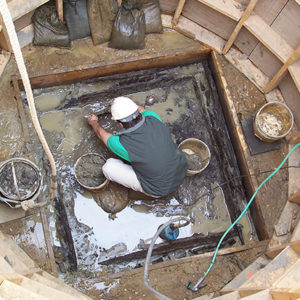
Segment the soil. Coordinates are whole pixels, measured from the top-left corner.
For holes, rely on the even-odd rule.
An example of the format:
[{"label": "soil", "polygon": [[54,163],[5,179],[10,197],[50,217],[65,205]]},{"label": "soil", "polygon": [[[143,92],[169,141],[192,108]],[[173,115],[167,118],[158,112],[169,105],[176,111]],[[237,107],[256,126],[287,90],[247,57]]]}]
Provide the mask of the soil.
[{"label": "soil", "polygon": [[[29,164],[22,162],[18,161],[18,162],[14,161],[13,163],[8,163],[4,165],[0,171],[0,187],[2,192],[4,196],[10,199],[17,200],[24,200],[32,197],[37,190],[39,186],[39,180],[38,182],[39,177],[36,170],[32,168]],[[14,177],[14,172],[15,174],[15,180]]]},{"label": "soil", "polygon": [[75,172],[77,181],[82,185],[85,186],[92,188],[96,188],[103,184],[106,179],[102,171],[102,166],[104,165],[105,161],[100,155],[90,154],[86,154],[88,155],[83,155],[77,162],[75,168]]},{"label": "soil", "polygon": [[184,149],[182,150],[186,157],[188,166],[188,170],[195,170],[193,171],[200,170],[202,167],[202,160],[196,153],[189,149]]}]

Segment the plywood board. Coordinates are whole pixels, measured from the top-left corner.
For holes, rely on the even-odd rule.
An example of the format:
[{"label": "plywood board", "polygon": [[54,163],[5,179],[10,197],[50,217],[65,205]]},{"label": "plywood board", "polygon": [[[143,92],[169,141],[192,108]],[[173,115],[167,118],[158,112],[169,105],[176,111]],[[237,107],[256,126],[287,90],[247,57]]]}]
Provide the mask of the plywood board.
[{"label": "plywood board", "polygon": [[171,30],[172,26],[172,21],[173,17],[170,15],[161,13],[163,14],[161,14],[162,26],[165,28],[170,28]]},{"label": "plywood board", "polygon": [[240,32],[235,41],[234,44],[239,50],[248,55],[250,55],[259,42],[257,38],[252,34],[244,27],[243,27]]},{"label": "plywood board", "polygon": [[164,12],[169,12],[174,13],[177,7],[178,1],[179,0],[159,0],[160,6],[161,11]]},{"label": "plywood board", "polygon": [[267,24],[263,20],[263,19],[256,15],[252,15],[245,21],[245,27],[262,43],[278,58],[284,63],[288,60],[289,57],[293,54],[294,50],[289,44],[287,44],[285,40]]},{"label": "plywood board", "polygon": [[30,12],[25,15],[14,22],[15,27],[16,31],[18,31],[24,28],[32,23],[31,19],[35,11],[34,10]]},{"label": "plywood board", "polygon": [[40,6],[49,1],[50,0],[13,0],[8,3],[8,7],[12,16],[13,20],[16,20],[25,15],[31,11],[35,9]]},{"label": "plywood board", "polygon": [[262,18],[268,25],[272,24],[273,22],[282,10],[288,1],[289,0],[259,0],[254,10],[255,14],[256,14]]},{"label": "plywood board", "polygon": [[236,21],[238,21],[241,17],[244,10],[244,6],[234,0],[197,0],[210,7],[224,15]]},{"label": "plywood board", "polygon": [[249,57],[250,60],[265,74],[270,78],[273,78],[281,67],[283,65],[282,64],[265,46],[260,43],[259,43],[255,49],[253,51]]},{"label": "plywood board", "polygon": [[269,82],[269,78],[263,73],[250,61],[246,55],[237,50],[233,48],[231,48],[225,56],[228,61],[233,65],[242,73],[261,91],[263,91],[265,87],[268,83]]},{"label": "plywood board", "polygon": [[198,41],[220,53],[221,53],[223,48],[225,44],[225,40],[216,35],[197,24],[184,17],[180,17],[178,24],[174,27],[177,31],[193,39],[194,40]]},{"label": "plywood board", "polygon": [[287,4],[280,13],[271,26],[273,30],[283,37],[289,45],[295,49],[300,45],[300,6],[293,0],[289,0]]},{"label": "plywood board", "polygon": [[292,111],[296,125],[300,128],[300,95],[298,90],[293,80],[289,74],[287,74],[283,79],[279,85],[279,87],[284,98],[286,102],[286,103]]},{"label": "plywood board", "polygon": [[183,9],[182,15],[188,18],[203,27],[209,30],[218,35],[224,39],[228,40],[237,23],[233,20],[225,16],[211,8],[195,0],[188,0],[185,5]]},{"label": "plywood board", "polygon": [[[259,0],[254,9],[254,13],[262,18],[266,24],[270,25],[278,15],[284,6],[289,0]],[[257,45],[258,41],[247,29],[243,28],[237,38],[234,44],[243,52],[248,55],[250,55]]]}]

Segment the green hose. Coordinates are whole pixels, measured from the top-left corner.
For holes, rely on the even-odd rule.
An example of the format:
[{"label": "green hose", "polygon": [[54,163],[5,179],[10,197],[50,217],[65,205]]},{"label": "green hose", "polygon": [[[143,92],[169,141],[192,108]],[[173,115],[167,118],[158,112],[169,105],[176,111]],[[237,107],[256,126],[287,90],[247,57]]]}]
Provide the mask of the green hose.
[{"label": "green hose", "polygon": [[204,274],[194,286],[190,283],[189,282],[188,288],[192,290],[197,291],[199,286],[203,281],[210,271],[214,263],[220,246],[225,237],[228,233],[236,224],[241,218],[250,206],[256,195],[262,186],[274,175],[275,175],[286,161],[291,154],[296,150],[296,148],[300,146],[300,143],[297,143],[286,156],[277,168],[265,179],[263,181],[258,187],[254,193],[243,211],[239,216],[231,225],[225,232],[221,238],[217,246],[210,265]]}]

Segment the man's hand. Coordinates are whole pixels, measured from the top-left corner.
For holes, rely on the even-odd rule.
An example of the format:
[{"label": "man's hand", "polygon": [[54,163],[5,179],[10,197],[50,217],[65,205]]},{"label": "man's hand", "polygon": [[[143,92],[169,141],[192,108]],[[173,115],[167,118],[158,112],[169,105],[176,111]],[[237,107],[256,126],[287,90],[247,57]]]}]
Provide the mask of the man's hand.
[{"label": "man's hand", "polygon": [[138,112],[141,113],[145,111],[145,108],[140,105],[138,107]]},{"label": "man's hand", "polygon": [[89,125],[92,126],[96,123],[98,123],[98,117],[96,115],[92,114],[90,116],[89,114],[88,121]]}]

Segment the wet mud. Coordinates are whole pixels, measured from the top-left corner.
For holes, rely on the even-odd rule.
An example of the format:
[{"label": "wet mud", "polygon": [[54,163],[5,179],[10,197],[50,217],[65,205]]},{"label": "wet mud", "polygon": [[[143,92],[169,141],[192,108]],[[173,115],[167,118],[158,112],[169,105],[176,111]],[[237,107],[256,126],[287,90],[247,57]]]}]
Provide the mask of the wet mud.
[{"label": "wet mud", "polygon": [[105,161],[100,155],[92,154],[86,154],[81,157],[80,157],[76,163],[74,173],[75,171],[76,178],[79,183],[84,186],[91,188],[96,188],[103,184],[106,179],[102,171],[102,167],[105,163]]},{"label": "wet mud", "polygon": [[[174,216],[189,216],[192,221],[190,225],[180,229],[180,238],[190,238],[195,234],[208,235],[225,231],[239,214],[244,206],[245,196],[242,182],[238,179],[239,171],[216,90],[208,63],[204,62],[180,67],[149,70],[105,77],[74,84],[34,91],[40,121],[58,168],[60,201],[63,203],[69,223],[78,269],[82,272],[113,271],[144,264],[140,259],[130,263],[101,266],[101,261],[128,254],[139,249],[139,245],[148,245],[159,226]],[[169,127],[174,140],[178,145],[187,138],[196,138],[206,142],[211,152],[211,162],[204,171],[197,175],[185,178],[184,182],[176,192],[164,198],[155,200],[132,200],[128,198],[128,190],[111,182],[103,189],[96,193],[85,190],[75,179],[74,165],[79,156],[92,151],[101,154],[104,158],[115,157],[96,136],[86,121],[89,113],[97,113],[105,110],[113,98],[122,95],[130,96],[136,103],[156,112]],[[104,113],[99,116],[99,123],[108,131],[114,134],[121,129],[117,123],[112,121],[109,114]],[[241,219],[243,239],[248,240],[256,237],[249,218],[246,216]],[[188,250],[179,255],[192,255]],[[51,96],[51,101],[47,99],[47,95]],[[242,242],[236,238],[237,243]]]},{"label": "wet mud", "polygon": [[0,170],[0,192],[6,197],[10,199],[17,200],[24,200],[29,198],[34,195],[37,190],[39,186],[39,177],[36,170],[26,163],[18,161],[19,162],[7,163],[2,166]]}]

